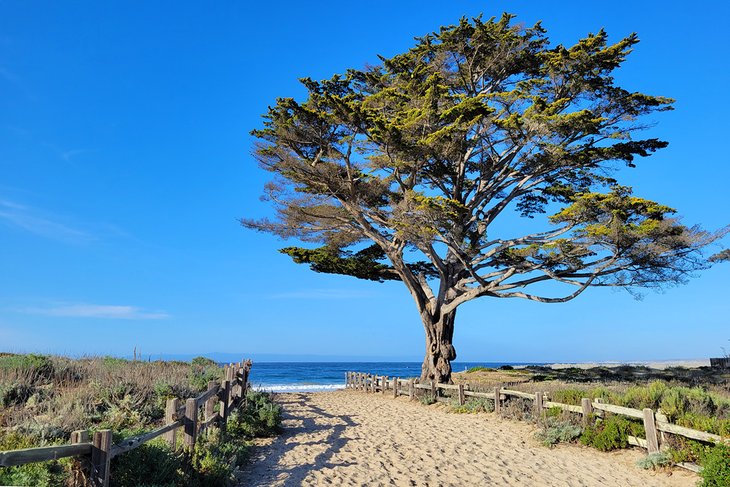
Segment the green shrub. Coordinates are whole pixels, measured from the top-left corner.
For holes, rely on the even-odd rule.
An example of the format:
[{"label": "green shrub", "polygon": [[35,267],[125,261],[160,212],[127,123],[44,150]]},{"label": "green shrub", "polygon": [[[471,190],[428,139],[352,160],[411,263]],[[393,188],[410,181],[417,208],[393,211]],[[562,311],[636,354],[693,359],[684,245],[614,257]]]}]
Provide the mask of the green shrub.
[{"label": "green shrub", "polygon": [[14,371],[19,374],[23,374],[27,379],[34,383],[37,381],[45,381],[53,379],[55,368],[52,360],[49,356],[33,354],[24,354],[22,355],[10,355],[0,356],[0,370],[5,371]]},{"label": "green shrub", "polygon": [[196,357],[191,362],[191,367],[189,377],[190,386],[195,390],[200,391],[207,390],[208,382],[212,380],[217,380],[221,378],[222,370],[215,361],[204,357]]},{"label": "green shrub", "polygon": [[[62,487],[67,484],[70,474],[70,462],[67,458],[59,461],[40,462],[17,466],[0,468],[0,485],[5,485],[49,487]],[[39,446],[34,438],[14,432],[4,433],[0,431],[0,451],[28,448]]]},{"label": "green shrub", "polygon": [[[184,470],[184,453],[171,451],[166,443],[160,439],[155,439],[135,449],[113,458],[111,464],[111,487],[128,487],[144,485],[164,487],[186,485],[190,484],[190,477]],[[132,432],[123,436],[132,436]]]},{"label": "green shrub", "polygon": [[574,442],[577,438],[581,436],[582,428],[575,424],[568,421],[564,421],[553,418],[547,418],[542,430],[538,431],[535,436],[540,441],[546,446],[551,447],[559,443],[567,443]]},{"label": "green shrub", "polygon": [[593,447],[602,451],[609,451],[628,447],[628,436],[644,436],[643,426],[620,416],[611,415],[602,420],[598,420],[595,424],[586,427],[581,436],[581,442],[586,445]]},{"label": "green shrub", "polygon": [[724,444],[717,444],[708,451],[701,460],[701,464],[702,468],[700,474],[702,480],[700,484],[701,487],[726,487],[730,485],[730,445]]},{"label": "green shrub", "polygon": [[229,432],[238,430],[239,433],[249,438],[274,436],[280,432],[281,414],[281,407],[273,401],[270,394],[260,391],[248,391],[246,395],[246,404],[240,408],[235,419],[228,428]]},{"label": "green shrub", "polygon": [[436,398],[432,393],[428,392],[429,393],[424,393],[419,396],[418,399],[421,404],[426,405],[431,405],[437,402]]},{"label": "green shrub", "polygon": [[669,454],[665,452],[655,452],[657,453],[652,453],[641,459],[636,462],[637,466],[643,469],[648,470],[656,470],[661,468],[670,466],[672,462]]},{"label": "green shrub", "polygon": [[467,373],[471,373],[481,371],[491,371],[495,369],[483,366],[476,366],[474,367],[470,368],[465,372]]},{"label": "green shrub", "polygon": [[466,400],[464,405],[459,405],[458,401],[450,404],[450,411],[454,413],[471,413],[490,412],[494,411],[494,401],[482,398],[474,398],[476,399]]}]

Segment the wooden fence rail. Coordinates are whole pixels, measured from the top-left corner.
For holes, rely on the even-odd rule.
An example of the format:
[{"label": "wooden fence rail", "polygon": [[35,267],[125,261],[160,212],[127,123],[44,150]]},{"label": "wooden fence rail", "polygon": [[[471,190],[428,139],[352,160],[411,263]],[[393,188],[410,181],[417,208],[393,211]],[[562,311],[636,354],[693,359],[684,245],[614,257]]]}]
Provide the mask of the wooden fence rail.
[{"label": "wooden fence rail", "polygon": [[[196,397],[187,399],[183,402],[177,398],[168,399],[166,404],[165,425],[144,434],[123,439],[116,444],[112,444],[112,431],[107,429],[94,432],[91,438],[88,430],[74,431],[71,435],[70,444],[6,451],[0,451],[0,467],[8,467],[69,457],[87,457],[89,469],[88,479],[93,487],[108,487],[110,477],[110,461],[114,457],[139,447],[153,439],[163,435],[172,449],[176,448],[176,431],[183,428],[183,443],[186,448],[194,448],[197,437],[214,424],[224,430],[231,410],[244,402],[249,383],[248,379],[251,366],[251,360],[245,360],[236,364],[231,364],[224,367],[224,378],[219,384],[216,380],[209,382],[207,390]],[[216,403],[220,404],[218,412],[213,409]],[[201,408],[203,408],[203,420],[200,422]]]},{"label": "wooden fence rail", "polygon": [[[464,405],[467,397],[490,399],[494,402],[495,413],[500,414],[503,403],[511,397],[532,400],[537,419],[543,418],[545,409],[556,408],[582,415],[584,424],[586,424],[591,414],[602,416],[607,412],[642,420],[647,438],[629,436],[628,440],[631,445],[645,448],[649,454],[659,452],[663,439],[661,432],[668,433],[708,443],[715,443],[729,440],[718,435],[696,430],[670,423],[665,415],[648,408],[642,410],[603,403],[601,399],[582,398],[580,406],[565,404],[548,400],[547,394],[540,392],[534,394],[498,387],[491,392],[472,391],[462,384],[421,383],[416,379],[408,379],[406,389],[403,388],[404,380],[397,378],[389,380],[387,376],[381,376],[358,372],[347,372],[345,376],[346,388],[371,392],[381,391],[384,395],[389,388],[393,391],[393,396],[406,395],[412,400],[416,399],[415,390],[429,390],[435,400],[445,402],[456,399],[459,405]],[[681,463],[678,466],[697,472],[700,468],[696,464]],[[456,397],[450,398],[444,397],[439,393],[443,391],[457,391]]]}]

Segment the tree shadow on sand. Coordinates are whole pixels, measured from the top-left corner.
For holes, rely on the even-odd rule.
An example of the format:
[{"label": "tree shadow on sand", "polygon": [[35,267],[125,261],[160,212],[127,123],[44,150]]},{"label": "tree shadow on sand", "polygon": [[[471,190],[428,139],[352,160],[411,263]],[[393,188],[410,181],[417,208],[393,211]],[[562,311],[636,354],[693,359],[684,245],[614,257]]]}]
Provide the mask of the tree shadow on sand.
[{"label": "tree shadow on sand", "polygon": [[[283,423],[296,422],[295,426],[284,426],[282,434],[269,445],[254,454],[257,459],[244,469],[239,485],[254,486],[261,486],[279,483],[286,485],[300,485],[310,473],[322,469],[340,466],[350,466],[352,462],[330,462],[333,455],[342,449],[349,440],[341,435],[347,428],[358,425],[350,415],[333,415],[311,403],[307,394],[289,394],[284,397],[278,396],[275,401],[283,407]],[[298,447],[322,445],[324,449],[308,459],[306,463],[295,465],[283,465],[281,461],[289,452]],[[318,437],[316,441],[297,441],[296,436],[305,434]]]}]

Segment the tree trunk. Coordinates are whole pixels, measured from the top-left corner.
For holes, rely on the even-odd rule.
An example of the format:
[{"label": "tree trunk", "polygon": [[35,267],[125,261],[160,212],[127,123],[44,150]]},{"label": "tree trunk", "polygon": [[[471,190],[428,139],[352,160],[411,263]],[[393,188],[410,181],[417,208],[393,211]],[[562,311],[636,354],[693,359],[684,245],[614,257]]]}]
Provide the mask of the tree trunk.
[{"label": "tree trunk", "polygon": [[426,351],[422,368],[421,381],[427,381],[435,380],[438,383],[451,383],[451,363],[456,357],[456,352],[452,344],[455,318],[456,312],[454,311],[434,320],[430,319],[426,314],[422,314],[422,318],[426,334]]}]

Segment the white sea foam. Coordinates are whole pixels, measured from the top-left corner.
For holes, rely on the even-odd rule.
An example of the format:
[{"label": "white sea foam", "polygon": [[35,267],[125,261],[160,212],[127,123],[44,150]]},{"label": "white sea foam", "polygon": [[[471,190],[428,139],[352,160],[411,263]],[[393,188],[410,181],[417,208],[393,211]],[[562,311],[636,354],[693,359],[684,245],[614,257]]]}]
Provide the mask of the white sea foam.
[{"label": "white sea foam", "polygon": [[272,392],[316,392],[337,390],[345,388],[345,384],[338,384],[266,384],[252,385],[253,389]]}]

